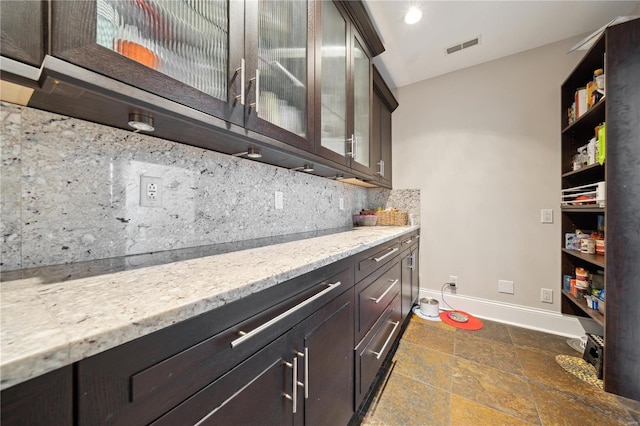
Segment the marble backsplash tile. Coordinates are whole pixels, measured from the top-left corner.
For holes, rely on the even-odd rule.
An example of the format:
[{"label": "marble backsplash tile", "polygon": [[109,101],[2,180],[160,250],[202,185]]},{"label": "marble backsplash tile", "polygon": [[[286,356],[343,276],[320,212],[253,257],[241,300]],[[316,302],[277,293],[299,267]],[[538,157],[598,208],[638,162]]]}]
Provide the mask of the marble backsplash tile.
[{"label": "marble backsplash tile", "polygon": [[[10,270],[160,251],[301,232],[351,226],[352,214],[383,199],[401,209],[406,205],[419,205],[419,192],[372,190],[152,137],[17,105],[2,102],[1,113],[0,227],[2,235],[0,270]],[[162,207],[152,208],[139,206],[141,175],[162,177],[163,199]],[[274,191],[283,191],[285,209],[275,210]],[[344,199],[345,209],[339,211],[339,197]]]}]

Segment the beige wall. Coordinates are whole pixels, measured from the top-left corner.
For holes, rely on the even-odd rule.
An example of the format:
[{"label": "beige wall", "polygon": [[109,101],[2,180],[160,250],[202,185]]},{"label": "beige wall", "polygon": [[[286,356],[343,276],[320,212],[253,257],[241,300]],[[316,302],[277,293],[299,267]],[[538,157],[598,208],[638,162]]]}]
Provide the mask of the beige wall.
[{"label": "beige wall", "polygon": [[[451,275],[458,275],[458,295],[475,297],[498,302],[556,311],[560,311],[560,226],[559,222],[560,162],[560,86],[584,52],[565,53],[581,38],[577,37],[400,88],[398,94],[400,106],[393,115],[393,179],[395,188],[419,188],[421,192],[421,287],[438,291]],[[515,281],[515,295],[498,294],[498,279]],[[540,302],[540,288],[554,289],[554,305]],[[553,208],[554,224],[540,224],[541,208]]]}]

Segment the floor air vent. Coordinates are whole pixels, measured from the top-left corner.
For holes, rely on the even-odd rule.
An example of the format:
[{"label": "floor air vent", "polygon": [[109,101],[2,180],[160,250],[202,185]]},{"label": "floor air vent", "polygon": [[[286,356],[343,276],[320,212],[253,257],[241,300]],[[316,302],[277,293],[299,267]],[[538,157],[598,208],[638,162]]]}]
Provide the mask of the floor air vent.
[{"label": "floor air vent", "polygon": [[476,37],[476,38],[463,42],[447,48],[445,49],[447,55],[460,51],[479,44],[479,41],[480,37]]}]

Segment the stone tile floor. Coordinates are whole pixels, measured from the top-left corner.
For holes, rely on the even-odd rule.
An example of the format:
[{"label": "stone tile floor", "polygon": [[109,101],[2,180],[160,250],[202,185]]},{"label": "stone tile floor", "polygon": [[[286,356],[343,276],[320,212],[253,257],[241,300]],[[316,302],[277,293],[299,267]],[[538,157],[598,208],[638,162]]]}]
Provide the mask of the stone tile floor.
[{"label": "stone tile floor", "polygon": [[443,323],[423,320],[414,315],[404,334],[384,382],[374,398],[362,423],[367,426],[459,425],[464,426],[505,425],[638,425],[640,421],[640,402],[618,397],[583,382],[561,368],[555,361],[555,355],[562,354],[581,356],[566,344],[567,338],[485,320],[480,331],[461,330]]}]

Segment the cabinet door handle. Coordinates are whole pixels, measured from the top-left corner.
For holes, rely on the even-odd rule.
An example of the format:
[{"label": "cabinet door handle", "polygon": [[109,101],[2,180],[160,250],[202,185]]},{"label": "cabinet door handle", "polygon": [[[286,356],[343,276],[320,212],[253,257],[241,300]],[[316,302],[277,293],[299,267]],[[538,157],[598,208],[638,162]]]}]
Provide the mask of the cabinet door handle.
[{"label": "cabinet door handle", "polygon": [[352,147],[353,156],[352,154],[353,159],[357,161],[356,155],[357,157],[357,150],[359,137],[354,135],[353,138],[353,149]]},{"label": "cabinet door handle", "polygon": [[245,105],[245,60],[243,57],[241,60],[241,67],[236,69],[236,74],[240,72],[240,80],[241,90],[240,95],[236,95],[235,98],[236,101],[239,100],[241,105]]},{"label": "cabinet door handle", "polygon": [[403,241],[404,244],[410,244],[412,241],[412,239],[410,238],[408,239]]},{"label": "cabinet door handle", "polygon": [[255,112],[257,115],[259,111],[259,107],[260,85],[260,73],[259,69],[256,69],[256,76],[252,79],[249,81],[255,81],[255,102],[250,104],[250,107],[255,108]]},{"label": "cabinet door handle", "polygon": [[379,175],[382,177],[386,176],[385,175],[385,165],[384,160],[380,160],[378,163],[379,169],[378,175]]},{"label": "cabinet door handle", "polygon": [[356,138],[352,133],[351,138],[348,138],[347,141],[351,150],[351,151],[346,152],[346,155],[349,157],[355,158],[355,138]]},{"label": "cabinet door handle", "polygon": [[305,353],[297,352],[297,356],[304,358],[305,361],[304,366],[304,383],[299,381],[297,382],[299,386],[303,387],[305,391],[305,399],[308,399],[309,391],[309,356],[308,347],[303,348]]},{"label": "cabinet door handle", "polygon": [[[382,295],[377,298],[371,297],[369,298],[374,301],[377,305],[387,294],[398,282],[400,280],[396,279],[395,279],[389,287],[384,291]],[[391,281],[393,280],[388,280]]]},{"label": "cabinet door handle", "polygon": [[238,335],[242,336],[236,339],[231,342],[231,347],[233,348],[250,339],[261,332],[278,322],[321,297],[341,285],[340,281],[333,284],[328,284],[327,288],[277,316],[249,332],[238,331]]},{"label": "cabinet door handle", "polygon": [[373,260],[377,263],[381,261],[389,256],[399,250],[398,248],[392,248],[391,251],[390,251],[384,255],[378,258],[373,258]]},{"label": "cabinet door handle", "polygon": [[410,256],[411,260],[410,268],[413,270],[415,270],[416,260],[415,254],[413,254]]},{"label": "cabinet door handle", "polygon": [[395,323],[390,323],[395,325],[394,326],[391,332],[388,336],[380,351],[376,352],[372,352],[375,356],[376,354],[376,359],[379,359],[386,348],[397,328],[400,323],[400,321],[396,321]]},{"label": "cabinet door handle", "polygon": [[293,408],[292,411],[295,415],[297,411],[297,392],[298,376],[297,371],[298,373],[298,368],[297,357],[294,356],[292,363],[285,362],[285,366],[292,368],[293,372],[292,373],[292,391],[291,396],[285,392],[281,393],[285,398],[292,401]]}]

